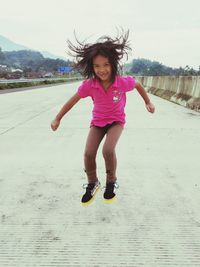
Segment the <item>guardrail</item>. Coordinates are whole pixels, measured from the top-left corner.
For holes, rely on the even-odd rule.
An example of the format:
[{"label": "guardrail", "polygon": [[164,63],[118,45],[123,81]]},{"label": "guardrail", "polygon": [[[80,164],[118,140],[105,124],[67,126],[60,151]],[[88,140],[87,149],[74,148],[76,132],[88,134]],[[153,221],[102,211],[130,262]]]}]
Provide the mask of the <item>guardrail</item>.
[{"label": "guardrail", "polygon": [[170,101],[195,110],[199,112],[200,112],[200,76],[137,76],[136,79],[143,84],[143,85],[148,92],[165,99]]}]

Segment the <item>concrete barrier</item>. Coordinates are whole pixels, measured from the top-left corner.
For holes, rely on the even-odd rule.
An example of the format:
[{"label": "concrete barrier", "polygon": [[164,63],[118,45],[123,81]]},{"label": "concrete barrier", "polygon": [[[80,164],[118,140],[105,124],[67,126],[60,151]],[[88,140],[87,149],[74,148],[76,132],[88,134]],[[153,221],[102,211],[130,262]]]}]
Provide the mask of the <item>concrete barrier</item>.
[{"label": "concrete barrier", "polygon": [[137,76],[136,78],[138,82],[140,82],[144,86],[147,91],[148,92],[168,100],[178,104],[200,112],[200,76]]}]

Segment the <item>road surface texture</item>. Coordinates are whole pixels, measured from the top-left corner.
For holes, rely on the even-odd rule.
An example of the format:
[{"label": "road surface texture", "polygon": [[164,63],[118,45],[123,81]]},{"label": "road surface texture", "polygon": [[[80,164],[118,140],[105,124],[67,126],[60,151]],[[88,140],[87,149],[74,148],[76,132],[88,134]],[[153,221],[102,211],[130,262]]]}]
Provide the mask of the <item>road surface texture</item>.
[{"label": "road surface texture", "polygon": [[[200,114],[152,95],[150,96],[156,107],[156,114],[151,114],[146,111],[143,101],[136,90],[127,94],[127,123],[117,147],[118,161],[118,182],[120,186],[117,193],[117,201],[110,205],[102,202],[103,192],[99,192],[94,202],[88,207],[81,206],[80,200],[83,193],[82,184],[87,181],[83,169],[83,152],[90,122],[92,103],[89,98],[80,101],[64,118],[59,129],[54,133],[50,128],[50,122],[68,98],[75,93],[80,81],[76,83],[10,93],[0,95],[0,243],[0,267],[9,266],[83,267],[129,267],[200,266]],[[103,187],[105,183],[104,164],[101,153],[102,144],[97,158],[99,179]]]}]

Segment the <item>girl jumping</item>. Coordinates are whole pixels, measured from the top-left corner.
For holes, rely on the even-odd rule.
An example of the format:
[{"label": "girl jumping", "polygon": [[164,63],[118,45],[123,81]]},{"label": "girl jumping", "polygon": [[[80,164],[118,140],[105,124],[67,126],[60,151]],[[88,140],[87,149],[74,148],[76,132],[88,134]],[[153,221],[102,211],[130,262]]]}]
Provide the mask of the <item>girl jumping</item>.
[{"label": "girl jumping", "polygon": [[105,161],[106,177],[106,184],[104,194],[104,201],[111,202],[115,198],[117,185],[116,181],[117,179],[116,173],[117,161],[115,150],[116,145],[122,133],[125,123],[125,114],[124,110],[126,102],[126,93],[136,88],[143,99],[145,103],[146,107],[149,112],[154,113],[155,109],[142,85],[137,82],[132,76],[120,76],[120,61],[124,55],[128,55],[130,48],[128,44],[128,39],[129,31],[113,39],[107,36],[101,37],[95,44],[87,44],[78,42],[77,46],[73,45],[69,40],[68,45],[70,50],[76,58],[75,66],[82,74],[85,79],[81,84],[76,92],[64,105],[51,123],[51,127],[54,132],[58,128],[62,117],[82,98],[91,97],[93,103],[92,120],[91,118],[90,128],[86,143],[84,155],[84,164],[87,177],[89,183],[85,186],[86,191],[82,197],[81,201],[83,205],[87,205],[92,202],[96,193],[100,187],[100,183],[97,174],[96,157],[98,148],[105,135],[102,153]]}]

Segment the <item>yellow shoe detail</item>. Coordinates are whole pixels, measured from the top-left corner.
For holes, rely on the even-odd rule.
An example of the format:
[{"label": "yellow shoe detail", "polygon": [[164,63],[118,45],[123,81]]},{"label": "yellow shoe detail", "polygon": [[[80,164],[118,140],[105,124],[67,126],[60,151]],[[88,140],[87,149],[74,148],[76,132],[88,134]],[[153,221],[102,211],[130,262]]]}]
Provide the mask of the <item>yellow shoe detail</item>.
[{"label": "yellow shoe detail", "polygon": [[115,196],[111,199],[105,199],[104,197],[103,201],[104,203],[111,204],[115,202],[116,202],[116,196]]}]

